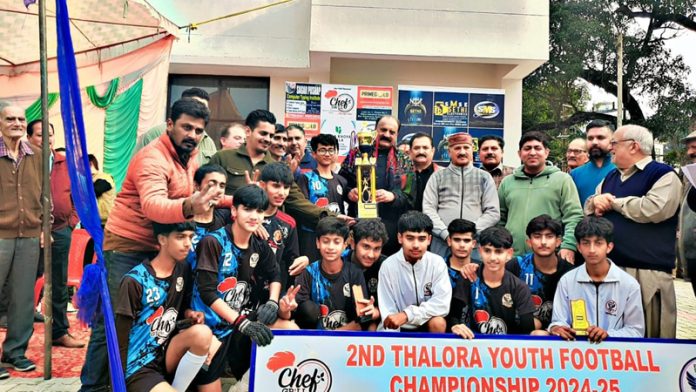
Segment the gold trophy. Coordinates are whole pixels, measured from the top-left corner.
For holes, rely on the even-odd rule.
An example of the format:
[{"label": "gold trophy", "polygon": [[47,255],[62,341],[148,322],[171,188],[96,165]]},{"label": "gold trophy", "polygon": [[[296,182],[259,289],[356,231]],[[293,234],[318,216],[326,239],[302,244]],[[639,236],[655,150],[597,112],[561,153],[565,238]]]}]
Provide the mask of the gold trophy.
[{"label": "gold trophy", "polygon": [[576,335],[581,336],[587,336],[587,330],[590,326],[588,320],[586,305],[584,299],[578,299],[576,300],[571,300],[571,309],[572,325],[572,329],[576,331]]},{"label": "gold trophy", "polygon": [[358,199],[358,218],[362,219],[367,218],[377,218],[378,216],[376,197],[376,158],[371,156],[374,148],[374,133],[368,129],[362,129],[357,135],[361,156],[356,159]]}]

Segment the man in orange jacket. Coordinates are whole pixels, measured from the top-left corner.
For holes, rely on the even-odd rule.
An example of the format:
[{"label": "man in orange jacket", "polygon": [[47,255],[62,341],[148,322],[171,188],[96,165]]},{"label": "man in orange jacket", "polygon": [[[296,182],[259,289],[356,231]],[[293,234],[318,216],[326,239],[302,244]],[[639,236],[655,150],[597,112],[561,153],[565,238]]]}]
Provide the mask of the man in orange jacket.
[{"label": "man in orange jacket", "polygon": [[[152,259],[157,253],[157,243],[153,234],[152,221],[165,224],[179,223],[212,209],[214,192],[194,192],[193,176],[199,165],[196,159],[199,143],[203,137],[209,118],[209,110],[200,102],[190,99],[180,99],[172,105],[167,123],[167,131],[159,139],[140,150],[132,159],[120,192],[117,196],[106,225],[104,241],[105,260],[108,271],[108,283],[113,303],[122,277],[135,266],[145,259]],[[84,366],[81,373],[82,391],[108,390],[109,383],[106,342],[103,321],[94,324]]]}]

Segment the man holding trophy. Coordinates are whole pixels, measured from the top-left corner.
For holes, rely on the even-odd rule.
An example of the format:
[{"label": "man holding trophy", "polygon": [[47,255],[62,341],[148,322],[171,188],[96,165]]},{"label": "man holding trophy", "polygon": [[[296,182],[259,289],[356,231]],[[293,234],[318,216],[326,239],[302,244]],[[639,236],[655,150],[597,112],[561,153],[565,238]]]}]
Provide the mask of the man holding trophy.
[{"label": "man holding trophy", "polygon": [[400,126],[399,120],[391,116],[383,116],[376,121],[374,137],[370,130],[361,130],[358,134],[359,146],[350,151],[342,166],[340,174],[347,179],[349,192],[348,197],[351,203],[349,211],[349,215],[361,218],[381,218],[387,229],[390,238],[384,248],[386,255],[396,252],[399,248],[396,238],[396,223],[400,215],[408,209],[408,198],[401,190],[401,176],[403,172],[401,152],[396,149],[395,144]]}]

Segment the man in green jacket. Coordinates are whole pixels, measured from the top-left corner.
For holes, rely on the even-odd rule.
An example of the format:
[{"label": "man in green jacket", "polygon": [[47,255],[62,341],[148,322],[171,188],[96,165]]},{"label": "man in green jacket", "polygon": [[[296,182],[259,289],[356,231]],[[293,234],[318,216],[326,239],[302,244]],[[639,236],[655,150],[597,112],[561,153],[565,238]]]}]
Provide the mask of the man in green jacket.
[{"label": "man in green jacket", "polygon": [[[247,134],[245,143],[236,149],[218,151],[210,160],[210,164],[217,164],[225,168],[228,177],[225,193],[230,196],[238,189],[250,182],[256,182],[260,172],[266,164],[276,162],[268,151],[270,147],[272,138],[275,132],[276,117],[267,110],[259,109],[250,113],[246,119]],[[314,227],[320,218],[332,214],[326,209],[317,207],[306,199],[294,182],[285,203],[285,212],[307,225]]]},{"label": "man in green jacket", "polygon": [[547,214],[553,219],[561,220],[565,228],[559,256],[569,262],[574,263],[574,253],[576,249],[576,242],[574,236],[574,227],[584,217],[576,187],[571,177],[556,167],[547,165],[546,160],[550,152],[548,138],[544,133],[534,131],[523,134],[520,141],[518,154],[522,163],[511,175],[504,178],[498,190],[501,218],[499,224],[506,227],[513,235],[513,246],[516,257],[531,252],[525,241],[526,226],[531,219],[542,214]]}]

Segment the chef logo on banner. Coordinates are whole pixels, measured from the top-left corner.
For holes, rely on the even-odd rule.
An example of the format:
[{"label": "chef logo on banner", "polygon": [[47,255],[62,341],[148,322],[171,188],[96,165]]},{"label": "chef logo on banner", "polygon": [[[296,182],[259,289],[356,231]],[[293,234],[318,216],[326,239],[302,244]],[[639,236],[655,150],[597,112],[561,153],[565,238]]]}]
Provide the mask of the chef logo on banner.
[{"label": "chef logo on banner", "polygon": [[296,359],[294,353],[287,351],[282,351],[274,354],[268,361],[266,368],[274,373],[277,377],[277,384],[280,391],[287,392],[330,392],[332,385],[332,378],[331,371],[325,363],[317,359],[306,359],[296,364]]}]

